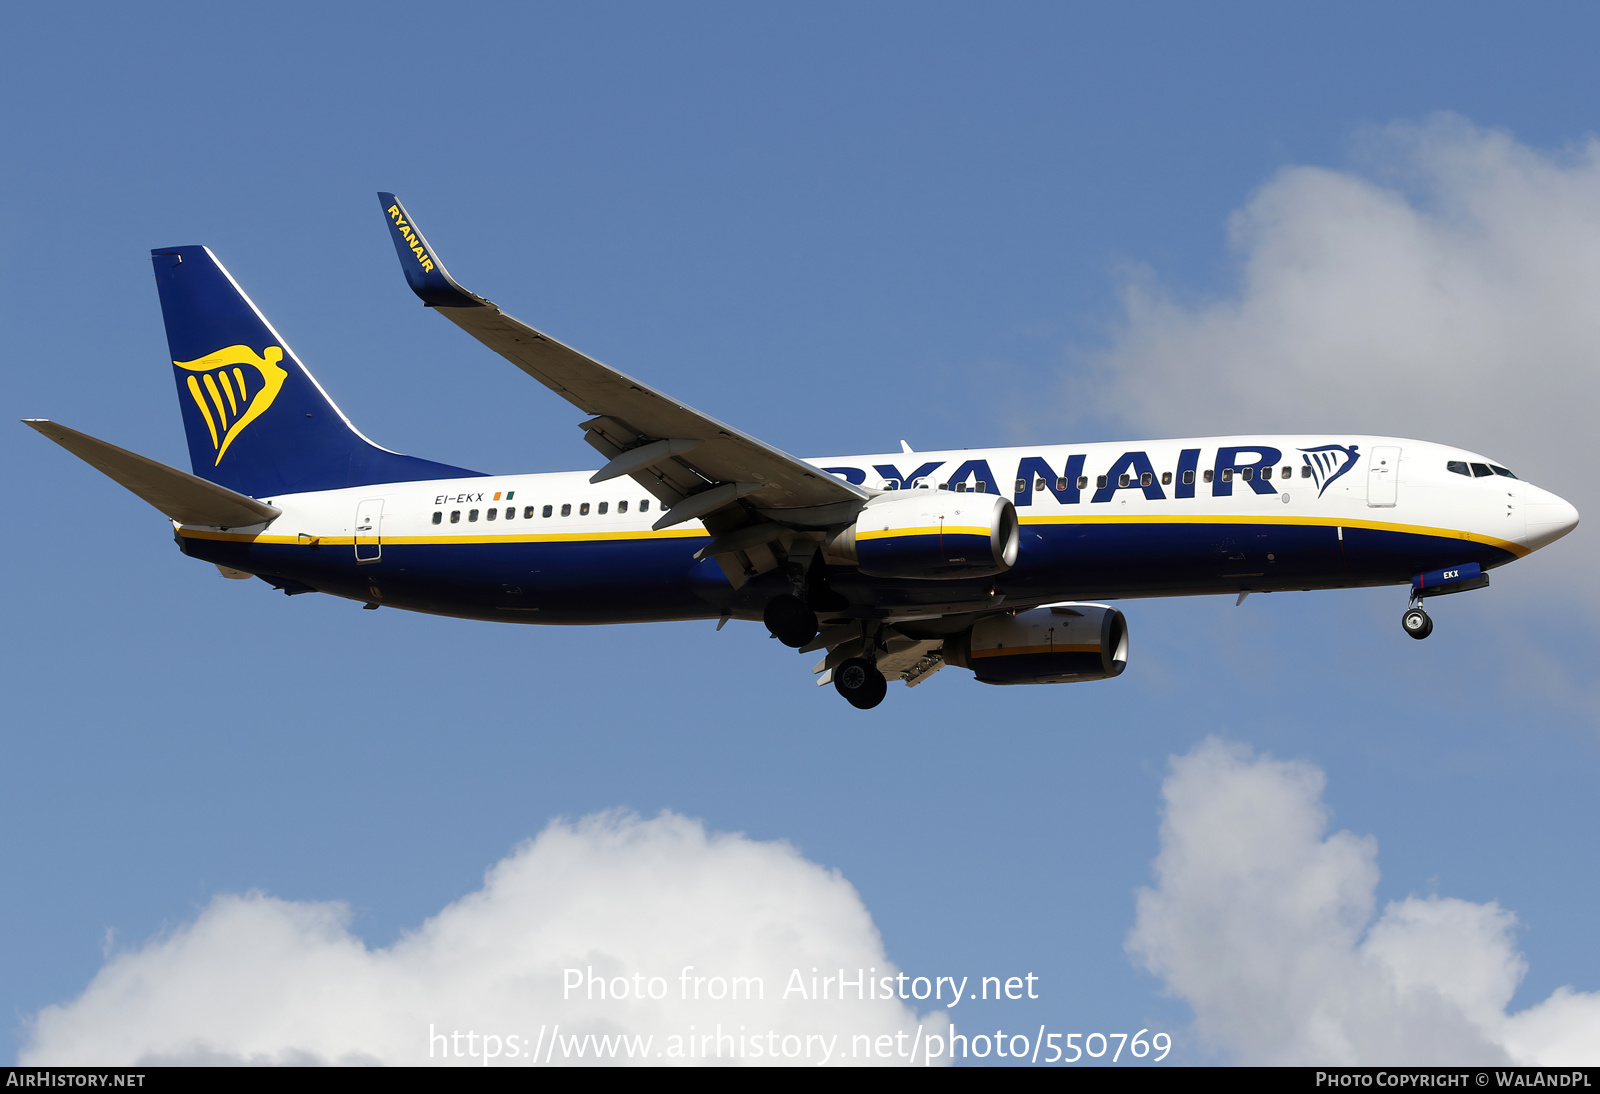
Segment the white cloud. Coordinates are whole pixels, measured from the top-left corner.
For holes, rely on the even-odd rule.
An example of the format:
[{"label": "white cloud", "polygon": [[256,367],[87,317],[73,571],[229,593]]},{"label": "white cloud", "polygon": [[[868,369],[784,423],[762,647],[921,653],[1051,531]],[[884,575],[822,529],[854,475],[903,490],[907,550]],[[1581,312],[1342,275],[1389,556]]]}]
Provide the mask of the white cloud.
[{"label": "white cloud", "polygon": [[[876,968],[878,976],[895,974],[868,912],[847,880],[807,860],[788,844],[707,832],[701,824],[669,813],[648,821],[616,812],[553,825],[488,871],[483,889],[464,897],[391,946],[373,950],[351,933],[344,904],[283,901],[257,893],[217,897],[193,922],[135,951],[113,956],[78,999],[40,1012],[19,1060],[26,1065],[170,1063],[430,1063],[462,1063],[429,1034],[474,1033],[450,1044],[450,1051],[485,1053],[484,1033],[499,1038],[497,1064],[527,1063],[535,1043],[549,1051],[558,1024],[562,1038],[630,1034],[655,1036],[643,1063],[671,1063],[672,1037],[722,1033],[770,1048],[800,1053],[792,1062],[818,1062],[831,1036],[834,1062],[858,1044],[852,1038],[915,1030],[919,1020],[910,1006],[892,999],[847,1000],[782,998],[793,969],[809,977]],[[584,988],[563,999],[566,968],[590,969],[616,986],[666,998],[587,1000]],[[764,1002],[708,998],[730,990],[732,976],[762,978]],[[942,1033],[947,1020],[937,1012],[923,1020],[924,1032]],[[685,965],[703,984],[679,981]],[[739,1043],[722,1041],[725,1058]]]},{"label": "white cloud", "polygon": [[1128,288],[1126,321],[1107,361],[1121,406],[1144,424],[1183,430],[1337,429],[1414,435],[1517,450],[1503,455],[1539,459],[1554,421],[1594,422],[1600,378],[1600,140],[1592,139],[1561,155],[1543,155],[1502,134],[1446,116],[1423,126],[1392,125],[1368,140],[1369,174],[1396,184],[1388,187],[1355,173],[1296,166],[1279,171],[1232,220],[1229,237],[1242,265],[1236,297],[1186,306],[1153,282]]},{"label": "white cloud", "polygon": [[1184,301],[1151,277],[1135,278],[1125,291],[1126,314],[1111,348],[1095,362],[1108,384],[1102,404],[1118,408],[1132,428],[1166,435],[1328,431],[1416,437],[1481,451],[1593,513],[1600,493],[1588,468],[1588,444],[1600,412],[1600,141],[1593,137],[1560,153],[1543,153],[1449,115],[1422,125],[1393,125],[1366,140],[1363,173],[1296,166],[1279,171],[1232,219],[1229,235],[1240,265],[1237,291],[1220,300]]},{"label": "white cloud", "polygon": [[1139,891],[1137,922],[1128,939],[1129,953],[1193,1008],[1198,1033],[1243,1064],[1600,1064],[1600,995],[1563,988],[1539,1005],[1509,1016],[1505,1011],[1527,967],[1513,940],[1515,916],[1497,905],[1434,897],[1412,897],[1391,903],[1375,918],[1377,842],[1342,831],[1328,836],[1323,773],[1310,765],[1255,757],[1245,747],[1209,740],[1174,762],[1163,788],[1165,808],[1154,888]]}]

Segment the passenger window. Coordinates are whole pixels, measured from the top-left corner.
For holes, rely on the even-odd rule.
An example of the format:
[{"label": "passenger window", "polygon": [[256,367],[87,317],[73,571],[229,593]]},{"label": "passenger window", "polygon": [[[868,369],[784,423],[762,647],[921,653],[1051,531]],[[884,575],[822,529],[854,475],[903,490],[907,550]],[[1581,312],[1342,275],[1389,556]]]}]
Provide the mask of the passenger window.
[{"label": "passenger window", "polygon": [[514,519],[516,515],[516,508],[514,507],[507,507],[504,515],[506,519]]},{"label": "passenger window", "polygon": [[499,515],[499,511],[498,508],[489,508],[486,513],[486,519],[492,521],[497,519]]},{"label": "passenger window", "polygon": [[975,484],[974,489],[980,493],[986,493],[986,489],[987,485],[986,482],[980,480]]},{"label": "passenger window", "polygon": [[547,504],[543,506],[541,513],[542,513],[542,517],[547,518],[551,517],[553,512],[553,507]]},{"label": "passenger window", "polygon": [[1285,465],[1281,470],[1279,475],[1280,479],[1292,479],[1293,467]]},{"label": "passenger window", "polygon": [[476,509],[473,509],[468,512],[468,522],[475,522],[479,519],[480,511]]},{"label": "passenger window", "polygon": [[524,510],[523,515],[524,519],[533,519],[536,512],[536,506],[527,506]]},{"label": "passenger window", "polygon": [[450,512],[450,523],[454,524],[459,522],[461,517],[461,513],[459,510]]},{"label": "passenger window", "polygon": [[566,503],[561,506],[561,516],[566,517],[570,516],[572,507],[570,503]]},{"label": "passenger window", "polygon": [[1254,468],[1247,468],[1242,469],[1241,474],[1243,481],[1250,481],[1253,477]]},{"label": "passenger window", "polygon": [[1047,488],[1046,482],[1042,477],[1035,480],[1035,492],[1044,492]]},{"label": "passenger window", "polygon": [[1212,483],[1214,479],[1214,470],[1208,469],[1203,472],[1203,481],[1206,483]]},{"label": "passenger window", "polygon": [[1222,482],[1231,482],[1233,477],[1233,468],[1228,468],[1222,470]]},{"label": "passenger window", "polygon": [[1146,487],[1151,486],[1153,482],[1153,474],[1148,472],[1140,474],[1140,487]]},{"label": "passenger window", "polygon": [[650,503],[648,499],[643,499],[639,504],[639,512],[642,513],[648,512],[650,507]]},{"label": "passenger window", "polygon": [[439,511],[435,511],[432,515],[432,522],[434,525],[438,525],[442,523],[442,518],[443,514]]},{"label": "passenger window", "polygon": [[967,484],[964,482],[958,482],[955,486],[955,492],[961,493],[967,491]]},{"label": "passenger window", "polygon": [[588,515],[590,511],[590,503],[585,502],[580,504],[579,513],[580,516]]},{"label": "passenger window", "polygon": [[1088,476],[1080,476],[1077,483],[1077,488],[1080,490],[1087,488],[1088,484]]},{"label": "passenger window", "polygon": [[1195,472],[1192,470],[1184,470],[1182,477],[1182,482],[1186,485],[1193,485]]},{"label": "passenger window", "polygon": [[1507,469],[1497,465],[1490,465],[1492,470],[1496,475],[1513,479],[1517,479],[1515,475]]},{"label": "passenger window", "polygon": [[1015,481],[1014,493],[1019,494],[1027,492],[1027,480],[1020,478]]},{"label": "passenger window", "polygon": [[1101,475],[1097,477],[1097,488],[1104,489],[1107,485],[1107,476]]},{"label": "passenger window", "polygon": [[1056,492],[1066,491],[1068,484],[1068,480],[1064,477],[1058,477],[1056,483]]},{"label": "passenger window", "polygon": [[942,490],[948,490],[949,486],[948,482],[942,482],[938,484],[937,489]]},{"label": "passenger window", "polygon": [[1492,473],[1487,464],[1473,463],[1471,466],[1474,477],[1490,477]]},{"label": "passenger window", "polygon": [[1310,478],[1312,475],[1312,467],[1308,464],[1304,464],[1301,469],[1301,478]]},{"label": "passenger window", "polygon": [[628,510],[629,503],[625,500],[618,502],[617,512],[620,514],[625,514]]},{"label": "passenger window", "polygon": [[608,508],[608,502],[602,502],[598,504],[597,513],[600,515],[606,515]]},{"label": "passenger window", "polygon": [[[1272,467],[1262,468],[1262,478],[1265,480],[1270,480],[1272,476]],[[1245,476],[1248,478],[1248,469]]]},{"label": "passenger window", "polygon": [[1162,475],[1162,485],[1170,485],[1172,480],[1172,472],[1164,472]]},{"label": "passenger window", "polygon": [[1119,475],[1119,487],[1124,488],[1130,485],[1130,475],[1126,474]]}]

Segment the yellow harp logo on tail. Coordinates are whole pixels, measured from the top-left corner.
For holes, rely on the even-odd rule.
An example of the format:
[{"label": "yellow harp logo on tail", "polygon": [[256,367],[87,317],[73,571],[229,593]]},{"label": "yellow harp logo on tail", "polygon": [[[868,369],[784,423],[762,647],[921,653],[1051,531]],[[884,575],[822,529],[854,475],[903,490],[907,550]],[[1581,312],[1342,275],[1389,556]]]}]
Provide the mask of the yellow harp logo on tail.
[{"label": "yellow harp logo on tail", "polygon": [[[195,374],[187,377],[187,387],[209,430],[218,464],[236,437],[253,421],[269,408],[282,388],[287,372],[277,364],[283,357],[283,349],[268,345],[260,356],[245,345],[233,345],[189,362],[173,361],[174,365]],[[248,374],[242,366],[249,366],[254,372]]]}]

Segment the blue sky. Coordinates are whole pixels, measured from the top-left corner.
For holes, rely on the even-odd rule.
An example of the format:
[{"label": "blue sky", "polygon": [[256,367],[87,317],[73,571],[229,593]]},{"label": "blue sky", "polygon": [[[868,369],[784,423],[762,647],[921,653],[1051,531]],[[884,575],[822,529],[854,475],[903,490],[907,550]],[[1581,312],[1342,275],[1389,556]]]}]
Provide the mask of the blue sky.
[{"label": "blue sky", "polygon": [[[0,397],[13,418],[44,416],[186,467],[147,251],[174,243],[210,245],[363,431],[392,449],[493,472],[590,467],[573,409],[420,308],[403,287],[373,193],[398,192],[463,283],[562,339],[782,448],[807,455],[1049,442],[1233,430],[1387,432],[1476,446],[1580,505],[1596,336],[1578,308],[1529,318],[1520,284],[1600,285],[1593,257],[1594,10],[1570,4],[1513,19],[1502,6],[996,6],[484,5],[444,19],[433,6],[83,6],[14,12],[6,51],[0,316],[10,360]],[[1042,976],[1043,998],[985,1012],[1015,1027],[1171,1031],[1176,1062],[1241,1059],[1258,1050],[1195,1026],[1197,1006],[1124,950],[1157,852],[1168,761],[1214,736],[1325,771],[1333,827],[1377,838],[1377,902],[1447,897],[1513,911],[1527,971],[1510,1009],[1534,1006],[1562,985],[1598,991],[1595,645],[1588,528],[1440,609],[1428,643],[1402,636],[1400,590],[1129,603],[1133,664],[1116,682],[990,689],[954,669],[860,717],[752,624],[520,630],[383,611],[226,580],[176,552],[160,516],[18,424],[0,433],[10,484],[0,869],[0,988],[18,1053],[40,1008],[76,999],[112,956],[182,930],[220,893],[348,903],[354,935],[381,948],[480,886],[485,871],[557,817],[668,810],[759,841],[783,840],[855,886],[891,961],[909,972]],[[1471,307],[1508,316],[1480,360],[1410,358],[1243,388],[1229,365],[1313,343],[1326,327],[1258,321],[1275,286],[1305,273],[1311,291],[1377,276],[1360,262],[1393,242],[1380,216],[1361,219],[1337,260],[1277,263],[1281,240],[1337,205],[1411,214],[1457,269],[1507,270]],[[1442,373],[1464,377],[1447,407],[1422,407],[1407,384]],[[1513,264],[1470,249],[1498,232],[1528,242]],[[1325,321],[1384,334],[1397,319],[1354,312]],[[1222,395],[1163,402],[1197,374]]]}]

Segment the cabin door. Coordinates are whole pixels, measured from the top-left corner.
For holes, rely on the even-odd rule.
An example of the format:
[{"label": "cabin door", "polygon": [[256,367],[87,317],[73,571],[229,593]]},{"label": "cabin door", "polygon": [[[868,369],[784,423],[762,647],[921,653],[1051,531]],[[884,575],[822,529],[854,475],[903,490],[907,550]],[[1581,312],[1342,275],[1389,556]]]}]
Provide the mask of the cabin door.
[{"label": "cabin door", "polygon": [[356,563],[372,563],[381,560],[381,524],[383,504],[382,498],[360,501],[356,516],[353,545]]},{"label": "cabin door", "polygon": [[1397,499],[1397,478],[1401,449],[1397,447],[1374,447],[1369,454],[1367,507],[1395,507]]}]

